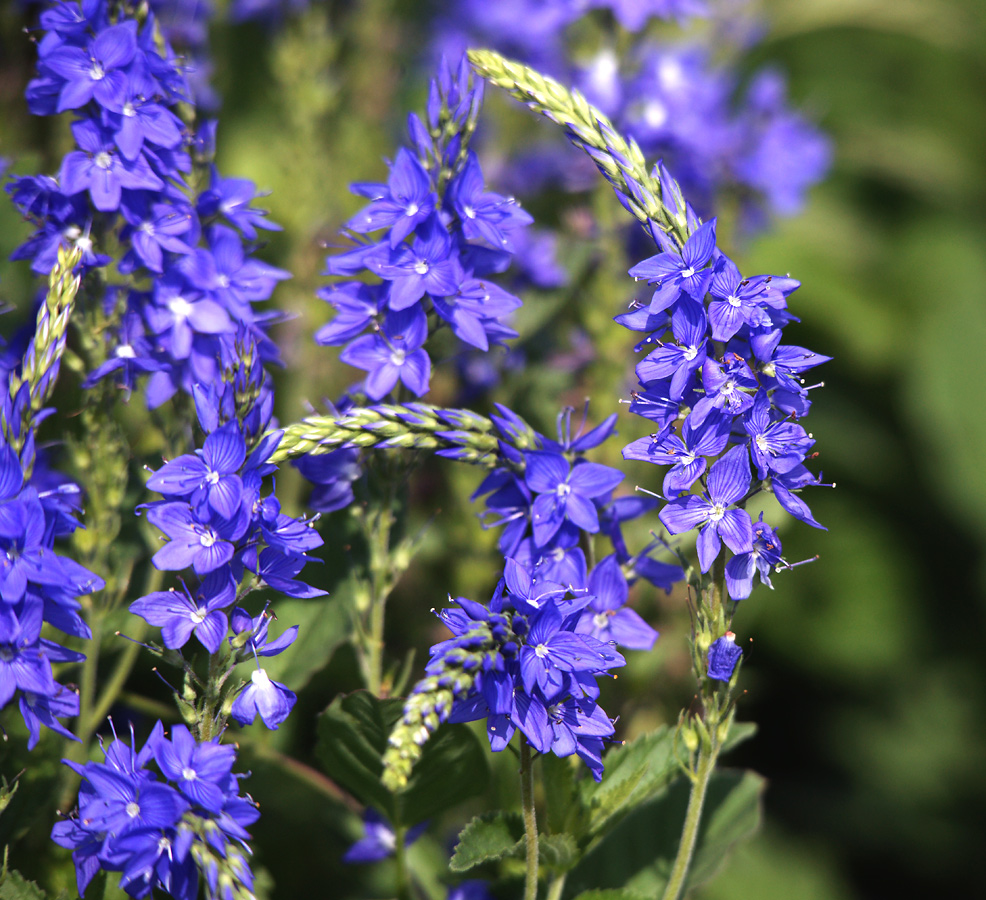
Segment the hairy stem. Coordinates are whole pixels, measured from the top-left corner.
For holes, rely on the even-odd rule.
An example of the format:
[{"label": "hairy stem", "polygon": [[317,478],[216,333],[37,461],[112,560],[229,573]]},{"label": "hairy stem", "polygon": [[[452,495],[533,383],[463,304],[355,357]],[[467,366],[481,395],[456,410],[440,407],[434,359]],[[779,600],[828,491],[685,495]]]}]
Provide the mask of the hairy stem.
[{"label": "hairy stem", "polygon": [[714,769],[719,747],[714,734],[711,746],[707,747],[703,745],[698,752],[698,764],[694,772],[691,792],[677,855],[663,895],[663,900],[678,900],[684,886],[693,856],[709,780]]},{"label": "hairy stem", "polygon": [[525,830],[526,852],[526,870],[524,900],[536,900],[538,891],[539,860],[538,833],[534,797],[534,783],[532,759],[530,745],[521,737],[520,757],[521,797]]}]

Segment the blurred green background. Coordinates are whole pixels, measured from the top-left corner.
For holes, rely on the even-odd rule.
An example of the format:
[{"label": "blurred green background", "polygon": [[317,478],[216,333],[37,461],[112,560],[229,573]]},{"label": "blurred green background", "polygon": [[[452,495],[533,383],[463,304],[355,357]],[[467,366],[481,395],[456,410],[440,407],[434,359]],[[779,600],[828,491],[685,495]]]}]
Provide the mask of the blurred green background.
[{"label": "blurred green background", "polygon": [[[743,671],[742,717],[758,722],[760,733],[729,759],[767,775],[765,828],[700,895],[707,900],[965,895],[968,884],[982,883],[986,761],[986,589],[986,450],[986,152],[986,5],[977,0],[771,0],[763,4],[770,30],[744,65],[779,64],[788,74],[792,99],[823,127],[835,143],[834,169],[800,216],[731,249],[745,272],[789,272],[803,282],[791,305],[802,320],[785,338],[835,358],[818,372],[826,387],[815,394],[811,420],[820,466],[837,490],[816,490],[808,500],[827,532],[788,526],[781,535],[789,561],[820,554],[819,562],[776,577],[774,592],[758,589],[742,606],[734,625],[742,640],[754,640]],[[347,192],[350,181],[378,179],[402,131],[405,113],[425,98],[419,53],[426,36],[426,10],[409,0],[320,5],[276,33],[254,26],[221,26],[214,33],[215,82],[223,97],[218,158],[223,173],[252,178],[272,193],[265,203],[285,231],[272,237],[264,257],[296,274],[276,295],[295,316],[278,334],[288,366],[278,394],[282,422],[338,392],[352,376],[310,338],[328,311],[314,296],[327,242],[359,202]],[[430,540],[396,601],[393,642],[427,640],[430,621],[402,630],[450,591],[480,596],[489,589],[489,537],[470,524],[446,542]],[[577,386],[626,390],[630,336],[605,322],[625,304],[631,285],[611,281],[609,288],[533,298],[519,327],[529,346],[554,316],[599,337],[604,357]],[[628,674],[625,728],[638,730],[663,719],[688,697],[681,598],[640,598],[663,637],[651,659],[635,661]],[[32,121],[18,105],[32,47],[8,26],[0,50],[0,154],[15,156],[20,171],[53,166],[27,151],[37,138],[59,137],[60,123]],[[256,826],[258,857],[282,886],[304,887],[280,830],[305,796],[282,788],[261,800],[266,817]],[[417,491],[423,503],[465,521],[476,473],[427,470]],[[510,378],[502,389],[544,429],[567,384],[548,372],[526,396]],[[553,127],[490,95],[489,113],[515,136]],[[342,844],[336,812],[311,812],[311,853],[330,853]],[[352,662],[338,657],[305,702],[312,714],[327,703]],[[587,251],[576,242],[578,211],[568,211],[564,259],[583,272]],[[0,213],[0,249],[5,257],[26,233],[6,206]],[[3,263],[2,297],[12,301],[28,282],[22,268]],[[590,288],[621,273],[595,256]],[[618,206],[595,197],[601,221],[619,219]],[[599,416],[617,407],[597,392],[593,408]],[[437,381],[434,401],[452,401],[451,387]],[[628,439],[642,430],[622,413],[621,430]],[[304,744],[307,725],[289,740]]]}]

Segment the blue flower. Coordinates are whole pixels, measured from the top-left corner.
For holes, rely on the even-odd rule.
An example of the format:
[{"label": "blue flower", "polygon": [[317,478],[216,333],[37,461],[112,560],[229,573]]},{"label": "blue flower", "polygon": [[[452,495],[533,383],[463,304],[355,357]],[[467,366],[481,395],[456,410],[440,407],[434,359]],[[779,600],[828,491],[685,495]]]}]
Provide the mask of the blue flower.
[{"label": "blue flower", "polygon": [[405,148],[400,148],[390,170],[390,174],[386,185],[371,183],[351,185],[351,191],[373,200],[370,204],[347,222],[345,227],[359,233],[368,233],[384,228],[389,229],[389,241],[392,248],[397,246],[435,211],[437,204],[437,196],[431,188],[431,180],[419,161]]},{"label": "blue flower", "polygon": [[529,451],[523,455],[526,461],[525,484],[535,495],[531,509],[534,540],[540,546],[547,544],[566,520],[591,533],[599,532],[599,520],[595,500],[607,494],[623,480],[623,473],[602,464],[579,461],[572,467],[562,455],[545,451]]},{"label": "blue flower", "polygon": [[258,667],[251,674],[251,679],[234,701],[231,712],[233,718],[242,725],[252,724],[258,714],[269,729],[276,730],[285,721],[296,701],[296,695],[283,684],[271,680],[265,671]]},{"label": "blue flower", "polygon": [[724,635],[711,643],[708,652],[708,678],[728,682],[731,678],[736,665],[742,654],[742,650],[736,643],[734,632],[728,632]]},{"label": "blue flower", "polygon": [[[117,739],[104,749],[105,762],[68,763],[81,777],[77,812],[53,826],[52,841],[71,850],[81,897],[98,870],[121,872],[120,886],[132,896],[142,899],[158,888],[177,900],[195,900],[201,877],[208,883],[210,897],[218,897],[217,882],[220,871],[230,897],[253,887],[253,877],[245,861],[249,836],[244,827],[257,820],[256,804],[238,793],[240,776],[231,772],[236,752],[234,745],[222,745],[216,740],[198,743],[184,725],[175,725],[169,742],[159,721],[142,749]],[[148,766],[155,761],[166,780]]]},{"label": "blue flower", "polygon": [[740,445],[726,452],[711,468],[708,479],[708,490],[701,496],[693,494],[675,499],[661,510],[659,518],[672,534],[680,534],[697,527],[702,527],[696,543],[702,572],[707,572],[718,555],[723,541],[735,554],[751,550],[753,534],[749,513],[742,509],[729,509],[731,505],[744,498],[749,489],[751,477],[747,447]]},{"label": "blue flower", "polygon": [[172,590],[153,592],[133,602],[129,608],[130,612],[141,617],[150,624],[162,628],[162,638],[166,647],[177,649],[185,645],[193,633],[210,653],[216,653],[228,631],[228,620],[224,610],[232,604],[235,598],[235,586],[228,568],[220,568],[208,574],[194,596],[183,586],[181,591]]},{"label": "blue flower", "polygon": [[[367,807],[362,817],[364,836],[351,846],[342,857],[343,862],[351,864],[362,864],[378,862],[394,854],[396,847],[396,835],[393,828],[384,816],[371,807]],[[405,847],[410,846],[424,833],[428,826],[428,822],[422,822],[407,830],[405,837]]]},{"label": "blue flower", "polygon": [[420,306],[413,306],[408,309],[388,313],[378,334],[359,337],[347,346],[340,356],[341,361],[367,371],[368,375],[365,384],[366,393],[372,400],[380,400],[392,390],[399,381],[419,397],[427,392],[431,369],[430,359],[423,347],[427,334],[427,320]]}]

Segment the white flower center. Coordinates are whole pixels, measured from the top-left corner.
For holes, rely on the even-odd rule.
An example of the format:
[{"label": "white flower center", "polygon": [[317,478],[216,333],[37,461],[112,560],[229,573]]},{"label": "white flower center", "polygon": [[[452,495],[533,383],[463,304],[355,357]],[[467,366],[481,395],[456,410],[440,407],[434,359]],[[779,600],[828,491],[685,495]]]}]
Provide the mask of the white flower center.
[{"label": "white flower center", "polygon": [[658,100],[654,99],[646,103],[643,108],[643,119],[648,126],[655,129],[662,127],[668,119],[668,111],[665,105]]},{"label": "white flower center", "polygon": [[390,356],[391,363],[396,366],[402,366],[404,363],[406,358],[406,354],[404,350],[397,348],[391,351]]},{"label": "white flower center", "polygon": [[111,155],[105,151],[101,151],[95,155],[94,160],[95,164],[100,168],[106,170],[110,169],[113,163]]},{"label": "white flower center", "polygon": [[695,268],[690,266],[682,271],[681,276],[683,279],[692,277],[695,273]]},{"label": "white flower center", "polygon": [[677,60],[673,58],[663,58],[659,65],[658,75],[661,82],[664,87],[672,90],[685,84],[685,78],[683,69],[681,63]]},{"label": "white flower center", "polygon": [[189,767],[185,767],[182,771],[182,778],[187,781],[193,781],[197,779],[197,772],[193,768]]},{"label": "white flower center", "polygon": [[560,483],[556,488],[555,492],[557,497],[562,498],[567,497],[571,492],[571,488],[569,484],[565,483]]},{"label": "white flower center", "polygon": [[733,307],[736,308],[741,305],[741,301],[736,295],[731,295],[726,298],[728,303]]},{"label": "white flower center", "polygon": [[406,216],[413,216],[417,214],[419,210],[419,205],[416,203],[411,203],[406,209]]},{"label": "white flower center", "polygon": [[414,270],[417,274],[422,275],[426,274],[429,270],[429,265],[427,261],[423,260],[418,260],[414,266]]},{"label": "white flower center", "polygon": [[549,652],[549,648],[543,643],[539,644],[535,647],[535,653],[539,658],[544,659],[548,656]]},{"label": "white flower center", "polygon": [[210,528],[206,527],[201,531],[199,539],[201,546],[208,548],[214,545],[218,537],[214,531]]},{"label": "white flower center", "polygon": [[128,344],[123,344],[116,348],[115,354],[118,358],[131,359],[135,358],[136,354],[132,346]]},{"label": "white flower center", "polygon": [[102,80],[105,76],[105,71],[99,63],[94,60],[89,72],[91,80],[97,81]]},{"label": "white flower center", "polygon": [[131,818],[136,818],[140,813],[140,805],[135,801],[131,801],[126,805],[125,810],[126,814]]},{"label": "white flower center", "polygon": [[593,617],[593,622],[596,628],[603,629],[607,627],[609,617],[605,611],[597,614]]},{"label": "white flower center", "polygon": [[197,625],[202,623],[205,619],[208,613],[206,609],[200,609],[195,610],[190,617],[191,621]]},{"label": "white flower center", "polygon": [[723,518],[726,508],[720,503],[715,503],[712,508],[709,518],[709,521],[713,523],[718,523]]},{"label": "white flower center", "polygon": [[169,310],[177,320],[182,320],[187,319],[192,311],[192,306],[190,302],[183,297],[177,296],[169,300],[167,304]]}]

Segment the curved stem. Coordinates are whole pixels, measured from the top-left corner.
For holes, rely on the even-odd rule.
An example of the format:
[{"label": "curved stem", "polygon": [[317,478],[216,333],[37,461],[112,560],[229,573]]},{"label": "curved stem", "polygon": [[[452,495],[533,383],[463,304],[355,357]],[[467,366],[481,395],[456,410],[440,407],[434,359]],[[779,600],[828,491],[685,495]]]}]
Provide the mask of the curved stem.
[{"label": "curved stem", "polygon": [[560,900],[564,889],[567,873],[561,872],[552,879],[548,887],[547,900]]},{"label": "curved stem", "polygon": [[714,769],[719,746],[714,740],[711,747],[702,746],[699,751],[698,764],[693,777],[692,787],[677,855],[663,895],[663,900],[676,900],[681,894],[692,860],[709,780]]},{"label": "curved stem", "polygon": [[520,757],[521,795],[526,844],[526,871],[524,900],[536,900],[538,891],[538,834],[534,798],[534,788],[533,769],[530,745],[521,737]]}]

